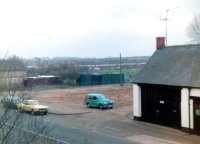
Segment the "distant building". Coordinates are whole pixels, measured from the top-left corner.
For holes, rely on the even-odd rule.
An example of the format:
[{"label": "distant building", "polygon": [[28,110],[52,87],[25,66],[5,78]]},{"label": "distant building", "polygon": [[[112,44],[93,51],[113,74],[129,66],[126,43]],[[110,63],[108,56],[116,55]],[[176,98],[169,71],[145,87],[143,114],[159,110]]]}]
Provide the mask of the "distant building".
[{"label": "distant building", "polygon": [[120,74],[122,75],[118,74],[81,74],[79,78],[78,78],[76,82],[78,86],[87,86],[98,85],[115,84],[120,84],[121,81],[122,84],[130,82],[129,81],[129,76],[126,74]]},{"label": "distant building", "polygon": [[22,61],[17,59],[10,59],[8,60],[1,60],[0,63],[0,83],[1,87],[4,86],[12,85],[17,84],[22,84],[24,79],[26,76],[26,72],[25,67]]},{"label": "distant building", "polygon": [[156,47],[158,48],[140,73],[136,77],[133,82],[133,98],[134,96],[133,109],[134,113],[133,114],[135,120],[140,120],[144,121],[182,129],[187,131],[200,132],[200,45],[182,45],[180,46],[166,46]]},{"label": "distant building", "polygon": [[62,83],[62,81],[60,77],[61,76],[47,75],[38,75],[40,76],[32,77],[27,77],[24,81],[24,85],[28,87],[32,86],[36,86],[49,85],[58,85]]}]

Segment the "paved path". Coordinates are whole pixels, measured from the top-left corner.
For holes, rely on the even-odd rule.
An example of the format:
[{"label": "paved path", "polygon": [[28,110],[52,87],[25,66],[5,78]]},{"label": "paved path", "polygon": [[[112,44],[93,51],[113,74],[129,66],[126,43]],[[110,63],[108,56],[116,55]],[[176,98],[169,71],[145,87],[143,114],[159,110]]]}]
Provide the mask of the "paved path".
[{"label": "paved path", "polygon": [[134,143],[147,144],[199,144],[200,142],[200,137],[195,135],[191,135],[187,133],[185,133],[179,130],[162,126],[147,123],[143,122],[138,122],[126,120],[124,121],[113,120],[111,121],[107,121],[98,125],[94,128],[99,131],[97,132],[103,133],[106,135],[108,135],[128,140]]},{"label": "paved path", "polygon": [[[82,120],[89,115],[93,120],[95,124],[91,126],[92,128],[92,132],[91,137],[93,133],[99,136],[100,138],[100,134],[104,138],[112,139],[127,143],[129,142],[135,144],[199,144],[200,142],[200,137],[196,135],[191,135],[187,133],[185,133],[180,130],[175,129],[157,125],[143,122],[139,122],[132,120],[132,114],[131,114],[127,116],[120,115],[123,110],[129,110],[125,107],[123,108],[114,110],[116,115],[116,111],[119,115],[119,119],[110,119],[112,120],[106,119],[101,121],[99,120],[95,122],[96,116],[99,114],[103,114],[107,116],[114,114],[113,111],[100,111],[94,112],[94,110],[86,109],[81,110],[79,109],[71,109],[69,108],[60,110],[58,109],[51,109],[50,112],[52,112],[56,114],[65,114],[74,115],[82,113],[84,114],[78,117]],[[91,138],[89,132],[87,136]],[[74,119],[76,117],[70,117],[71,118],[69,119]],[[69,117],[65,116],[67,120]],[[89,113],[85,116],[85,114],[84,113]],[[81,129],[77,129],[81,131],[83,130]],[[96,114],[92,114],[92,112],[94,113]]]}]

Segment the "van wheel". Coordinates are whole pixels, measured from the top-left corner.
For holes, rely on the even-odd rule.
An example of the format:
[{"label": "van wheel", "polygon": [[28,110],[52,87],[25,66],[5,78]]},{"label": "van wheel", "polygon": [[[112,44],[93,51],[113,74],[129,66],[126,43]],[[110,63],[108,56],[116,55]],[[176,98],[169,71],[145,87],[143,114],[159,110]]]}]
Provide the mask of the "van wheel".
[{"label": "van wheel", "polygon": [[100,104],[99,107],[102,111],[103,109],[103,105]]},{"label": "van wheel", "polygon": [[90,108],[91,107],[89,103],[87,103],[87,108]]}]

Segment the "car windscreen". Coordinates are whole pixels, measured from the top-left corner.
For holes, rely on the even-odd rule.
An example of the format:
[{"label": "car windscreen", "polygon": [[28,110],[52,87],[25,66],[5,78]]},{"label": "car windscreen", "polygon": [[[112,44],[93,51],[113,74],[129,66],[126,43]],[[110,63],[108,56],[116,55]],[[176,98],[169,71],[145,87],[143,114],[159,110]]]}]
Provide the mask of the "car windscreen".
[{"label": "car windscreen", "polygon": [[103,95],[100,95],[96,98],[99,99],[105,99],[107,98]]},{"label": "car windscreen", "polygon": [[37,101],[29,101],[29,103],[28,101],[29,105],[39,105],[39,102]]}]

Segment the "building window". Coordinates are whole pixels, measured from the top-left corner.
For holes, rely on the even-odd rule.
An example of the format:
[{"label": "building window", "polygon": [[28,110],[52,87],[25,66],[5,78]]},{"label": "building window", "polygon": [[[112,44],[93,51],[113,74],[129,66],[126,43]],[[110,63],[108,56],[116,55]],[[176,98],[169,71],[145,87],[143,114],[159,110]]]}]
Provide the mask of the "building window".
[{"label": "building window", "polygon": [[18,82],[18,78],[11,78],[11,83],[13,84],[17,84]]}]

